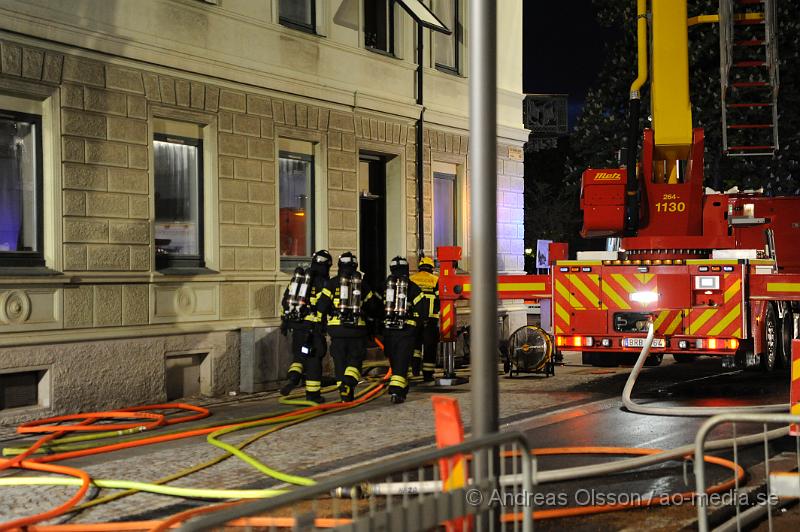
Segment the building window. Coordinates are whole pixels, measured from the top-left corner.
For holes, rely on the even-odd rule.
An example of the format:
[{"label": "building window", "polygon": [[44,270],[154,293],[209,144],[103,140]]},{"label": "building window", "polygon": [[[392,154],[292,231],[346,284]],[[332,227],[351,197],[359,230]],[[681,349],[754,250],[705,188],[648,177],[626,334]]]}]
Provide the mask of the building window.
[{"label": "building window", "polygon": [[433,4],[433,9],[435,14],[444,25],[452,30],[450,35],[439,32],[433,32],[434,46],[434,58],[435,66],[438,70],[455,74],[459,74],[459,43],[461,36],[459,13],[459,0],[435,0]]},{"label": "building window", "polygon": [[394,0],[364,0],[364,44],[367,49],[394,55]]},{"label": "building window", "polygon": [[155,199],[155,229],[156,269],[177,268],[204,268],[203,247],[203,151],[201,139],[164,134],[155,134],[154,139]]},{"label": "building window", "polygon": [[434,225],[434,233],[433,238],[434,250],[440,246],[456,246],[456,175],[452,173],[434,172],[433,177]]},{"label": "building window", "polygon": [[279,22],[283,25],[295,29],[312,33],[316,33],[316,0],[279,0]]},{"label": "building window", "polygon": [[279,199],[280,253],[282,263],[287,266],[294,261],[310,257],[314,249],[314,168],[313,143],[297,141],[282,140],[279,156]]},{"label": "building window", "polygon": [[44,266],[43,241],[43,184],[42,123],[41,116],[23,113],[0,110],[0,266],[13,267]]}]

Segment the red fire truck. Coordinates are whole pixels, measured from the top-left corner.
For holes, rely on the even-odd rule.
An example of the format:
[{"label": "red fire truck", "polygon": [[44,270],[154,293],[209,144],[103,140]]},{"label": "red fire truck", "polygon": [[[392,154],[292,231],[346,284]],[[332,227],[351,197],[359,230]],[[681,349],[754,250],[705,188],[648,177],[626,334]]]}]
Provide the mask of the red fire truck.
[{"label": "red fire truck", "polygon": [[[631,120],[626,165],[620,168],[586,170],[582,178],[581,207],[585,216],[581,236],[614,238],[618,245],[613,251],[578,254],[578,260],[557,260],[549,276],[507,276],[499,279],[498,292],[501,298],[552,299],[552,332],[558,349],[582,351],[585,363],[600,365],[632,362],[643,345],[650,320],[656,331],[649,364],[657,365],[665,353],[673,354],[678,361],[690,361],[699,355],[721,356],[725,365],[759,366],[766,371],[789,364],[796,315],[800,316],[800,197],[767,197],[758,192],[716,192],[703,189],[704,130],[692,128],[688,78],[688,38],[686,1],[650,0],[650,13],[644,0],[638,0],[639,76],[631,89]],[[774,44],[773,1],[739,3],[747,8],[740,12],[720,11],[719,20],[729,63],[723,70],[745,69],[747,77],[735,77],[723,84],[723,108],[775,108],[777,87]],[[447,317],[454,312],[453,300],[469,297],[469,277],[452,274],[449,262],[439,282],[443,300],[442,331],[444,341],[452,338]],[[652,128],[643,131],[641,154],[638,158],[639,89],[650,74]],[[725,144],[729,155],[770,154],[778,148],[776,134],[767,144]],[[767,129],[775,124],[747,123],[747,114],[738,125],[724,120],[726,131]],[[762,34],[736,37],[737,27],[754,27]],[[744,59],[735,48],[739,41],[748,50]],[[763,60],[753,59],[753,53],[765,53]],[[649,68],[646,43],[651,41]],[[648,39],[648,14],[652,37]]]}]

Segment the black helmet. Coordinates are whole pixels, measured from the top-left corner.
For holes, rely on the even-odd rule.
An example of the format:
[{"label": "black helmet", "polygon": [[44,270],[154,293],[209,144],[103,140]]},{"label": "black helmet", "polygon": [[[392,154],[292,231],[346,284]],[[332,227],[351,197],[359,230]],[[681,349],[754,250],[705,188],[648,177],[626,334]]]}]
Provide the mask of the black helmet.
[{"label": "black helmet", "polygon": [[409,276],[409,264],[406,258],[400,256],[396,256],[391,260],[390,265],[390,271],[393,275],[398,276]]},{"label": "black helmet", "polygon": [[327,276],[332,265],[332,256],[327,250],[323,249],[315,252],[312,256],[310,270],[315,273],[322,273]]},{"label": "black helmet", "polygon": [[344,271],[351,273],[355,272],[358,267],[358,262],[356,256],[350,252],[345,252],[339,256],[338,263],[339,272]]}]

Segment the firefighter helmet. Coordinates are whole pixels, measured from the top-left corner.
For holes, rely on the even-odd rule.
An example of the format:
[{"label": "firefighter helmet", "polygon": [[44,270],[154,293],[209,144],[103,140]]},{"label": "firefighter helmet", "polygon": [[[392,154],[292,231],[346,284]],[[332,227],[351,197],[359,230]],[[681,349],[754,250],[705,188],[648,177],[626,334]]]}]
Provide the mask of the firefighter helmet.
[{"label": "firefighter helmet", "polygon": [[327,250],[322,249],[315,252],[312,257],[310,268],[314,275],[320,274],[326,276],[328,276],[332,263],[332,258],[330,254]]},{"label": "firefighter helmet", "polygon": [[433,259],[429,257],[424,256],[419,259],[418,266],[420,270],[425,271],[432,272],[434,268],[434,263]]},{"label": "firefighter helmet", "polygon": [[396,256],[391,260],[390,265],[390,270],[393,275],[400,276],[409,276],[409,264],[406,258],[401,256]]},{"label": "firefighter helmet", "polygon": [[338,267],[340,270],[344,268],[345,269],[355,270],[358,268],[358,264],[357,257],[349,251],[340,255],[338,261]]},{"label": "firefighter helmet", "polygon": [[327,264],[329,267],[332,263],[332,256],[327,250],[323,249],[315,252],[312,257],[312,263],[316,263]]}]

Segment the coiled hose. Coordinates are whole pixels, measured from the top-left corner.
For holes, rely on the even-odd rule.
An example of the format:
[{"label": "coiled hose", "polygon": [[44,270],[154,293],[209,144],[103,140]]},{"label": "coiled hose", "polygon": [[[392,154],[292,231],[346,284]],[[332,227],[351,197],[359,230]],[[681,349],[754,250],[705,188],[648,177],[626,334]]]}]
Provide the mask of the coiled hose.
[{"label": "coiled hose", "polygon": [[627,379],[622,396],[623,404],[629,411],[640,414],[666,416],[683,416],[687,417],[706,416],[725,413],[753,413],[776,412],[788,412],[789,404],[780,404],[745,406],[705,407],[659,407],[642,405],[635,402],[631,397],[634,386],[649,353],[654,339],[654,324],[650,322],[646,339],[637,361]]},{"label": "coiled hose", "polygon": [[[44,432],[48,434],[11,459],[0,459],[0,469],[12,467],[73,476],[77,479],[48,479],[60,485],[80,485],[78,491],[66,502],[46,512],[0,524],[0,531],[19,528],[64,515],[76,507],[92,484],[92,480],[83,470],[44,463],[80,456],[86,456],[121,449],[180,439],[203,434],[213,435],[212,443],[241,458],[261,471],[280,480],[298,484],[307,484],[313,480],[277,472],[243,453],[235,446],[229,446],[216,438],[234,431],[261,425],[281,423],[280,428],[331,412],[355,407],[379,396],[385,389],[386,376],[381,382],[373,384],[361,391],[357,400],[350,403],[335,403],[304,408],[252,422],[209,427],[170,434],[143,438],[125,442],[52,454],[28,460],[25,459],[45,445],[53,442],[73,428],[83,431],[96,420],[104,419],[103,415],[95,414],[60,417],[26,424],[20,427],[20,431],[28,433]],[[279,494],[282,490],[201,490],[190,488],[175,489],[154,483],[131,483],[110,480],[101,482],[107,487],[117,487],[185,497],[208,498],[240,498],[244,495],[264,497]],[[179,408],[183,405],[167,404],[112,412],[107,418],[147,418],[149,428],[171,424],[164,414],[140,413],[144,410]],[[112,434],[137,429],[136,424],[125,424],[112,431],[98,431]],[[0,485],[24,485],[25,481],[17,476]],[[73,426],[57,425],[52,423],[81,419]],[[192,416],[185,416],[179,420],[202,417],[201,412]],[[36,483],[46,483],[46,477],[37,477]],[[206,410],[192,406],[191,410]]]}]

